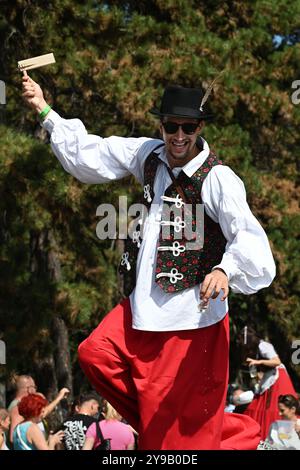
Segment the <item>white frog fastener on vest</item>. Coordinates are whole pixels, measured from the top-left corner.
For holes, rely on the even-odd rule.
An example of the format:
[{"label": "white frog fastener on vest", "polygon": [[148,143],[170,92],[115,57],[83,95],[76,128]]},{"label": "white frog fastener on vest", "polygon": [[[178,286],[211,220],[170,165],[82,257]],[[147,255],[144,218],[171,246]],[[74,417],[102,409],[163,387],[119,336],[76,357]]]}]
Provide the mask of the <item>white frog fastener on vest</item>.
[{"label": "white frog fastener on vest", "polygon": [[185,246],[180,244],[178,241],[174,241],[172,245],[173,246],[160,246],[158,247],[158,251],[172,251],[174,256],[178,256],[186,250]]},{"label": "white frog fastener on vest", "polygon": [[169,277],[172,284],[176,284],[178,280],[182,280],[183,278],[183,274],[178,272],[179,271],[175,268],[172,268],[171,272],[167,273],[162,272],[156,275],[156,279],[158,279],[162,277]]},{"label": "white frog fastener on vest", "polygon": [[148,200],[147,201],[149,204],[152,200],[150,192],[150,184],[148,184],[144,186],[144,198]]},{"label": "white frog fastener on vest", "polygon": [[126,265],[127,270],[129,271],[131,268],[131,266],[129,260],[129,254],[130,253],[127,252],[123,253],[121,260],[121,265]]},{"label": "white frog fastener on vest", "polygon": [[167,202],[171,202],[175,203],[175,207],[177,208],[181,208],[184,204],[184,202],[181,197],[180,197],[178,193],[177,196],[174,198],[162,195],[161,198],[162,200]]},{"label": "white frog fastener on vest", "polygon": [[180,216],[176,216],[173,223],[173,221],[162,221],[159,223],[163,226],[174,226],[174,229],[176,233],[178,233],[183,229],[186,227],[186,222],[182,220]]},{"label": "white frog fastener on vest", "polygon": [[140,248],[141,244],[140,239],[140,233],[142,232],[138,231],[134,231],[132,234],[132,239],[133,243],[137,243],[137,247]]}]

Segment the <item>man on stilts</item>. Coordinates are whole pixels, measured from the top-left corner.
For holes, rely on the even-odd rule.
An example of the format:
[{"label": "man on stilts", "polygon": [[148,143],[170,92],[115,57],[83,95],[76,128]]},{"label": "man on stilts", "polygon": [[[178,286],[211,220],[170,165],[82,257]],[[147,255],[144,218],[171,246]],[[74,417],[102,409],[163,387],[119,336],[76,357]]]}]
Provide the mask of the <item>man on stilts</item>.
[{"label": "man on stilts", "polygon": [[[122,257],[122,267],[126,273],[135,272],[135,286],[129,297],[107,314],[100,324],[79,347],[79,360],[82,368],[95,389],[110,402],[139,433],[139,448],[170,450],[183,449],[255,449],[259,441],[259,426],[248,416],[223,414],[228,380],[229,323],[227,299],[229,288],[238,293],[251,294],[270,285],[275,275],[275,266],[266,234],[249,209],[243,183],[236,174],[212,153],[207,142],[200,135],[205,121],[210,116],[203,110],[204,100],[200,89],[169,86],[165,89],[160,108],[151,111],[159,117],[162,140],[146,138],[101,137],[88,134],[82,122],[77,119],[65,120],[47,105],[40,87],[26,75],[23,81],[25,101],[41,115],[43,127],[50,133],[52,149],[66,171],[84,183],[104,183],[133,174],[143,185],[142,196],[147,214],[141,226],[137,226]],[[189,213],[191,227],[198,227],[192,239],[187,239],[184,216]],[[204,210],[202,221],[203,237],[199,236],[199,216],[196,208],[202,205]],[[165,227],[169,228],[168,236],[164,236]],[[178,238],[179,228],[183,235]],[[184,213],[185,206],[191,209]]]}]

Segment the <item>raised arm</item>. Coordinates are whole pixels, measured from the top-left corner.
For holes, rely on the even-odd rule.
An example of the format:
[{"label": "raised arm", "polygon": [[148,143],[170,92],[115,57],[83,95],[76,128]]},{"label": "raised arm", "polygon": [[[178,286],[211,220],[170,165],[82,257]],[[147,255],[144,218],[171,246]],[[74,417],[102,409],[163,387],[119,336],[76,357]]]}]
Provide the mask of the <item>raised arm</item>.
[{"label": "raised arm", "polygon": [[62,388],[59,392],[56,398],[45,407],[43,416],[46,417],[53,411],[60,402],[62,400],[68,396],[70,392],[71,391],[67,388]]},{"label": "raised arm", "polygon": [[[104,138],[88,133],[83,123],[78,119],[64,119],[51,109],[43,118],[41,124],[49,133],[52,150],[65,170],[83,183],[103,183],[122,178],[132,174],[140,181],[142,181],[142,170],[145,159],[160,142],[159,140],[142,137],[138,138],[126,138],[113,136],[108,138]],[[23,96],[26,103],[39,114],[47,108],[48,104],[39,85],[26,74],[23,78]]]}]

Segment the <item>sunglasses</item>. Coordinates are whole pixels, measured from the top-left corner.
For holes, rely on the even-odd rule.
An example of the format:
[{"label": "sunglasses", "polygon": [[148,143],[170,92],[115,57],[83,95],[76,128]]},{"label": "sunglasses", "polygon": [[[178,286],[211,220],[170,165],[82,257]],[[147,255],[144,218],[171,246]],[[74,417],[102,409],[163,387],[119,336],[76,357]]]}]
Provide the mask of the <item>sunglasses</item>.
[{"label": "sunglasses", "polygon": [[199,123],[195,123],[187,122],[181,124],[175,123],[177,122],[165,121],[167,122],[162,122],[162,125],[167,134],[174,134],[178,131],[179,127],[181,128],[184,133],[190,135],[194,134],[199,125]]}]

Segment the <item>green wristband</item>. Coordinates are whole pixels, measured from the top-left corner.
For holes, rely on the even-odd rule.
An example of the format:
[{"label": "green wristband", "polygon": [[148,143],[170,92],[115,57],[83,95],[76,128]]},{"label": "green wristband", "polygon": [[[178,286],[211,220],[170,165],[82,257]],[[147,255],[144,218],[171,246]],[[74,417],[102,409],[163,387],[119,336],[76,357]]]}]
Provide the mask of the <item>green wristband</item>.
[{"label": "green wristband", "polygon": [[39,118],[42,119],[44,119],[51,109],[51,107],[52,106],[48,105],[39,113]]}]

